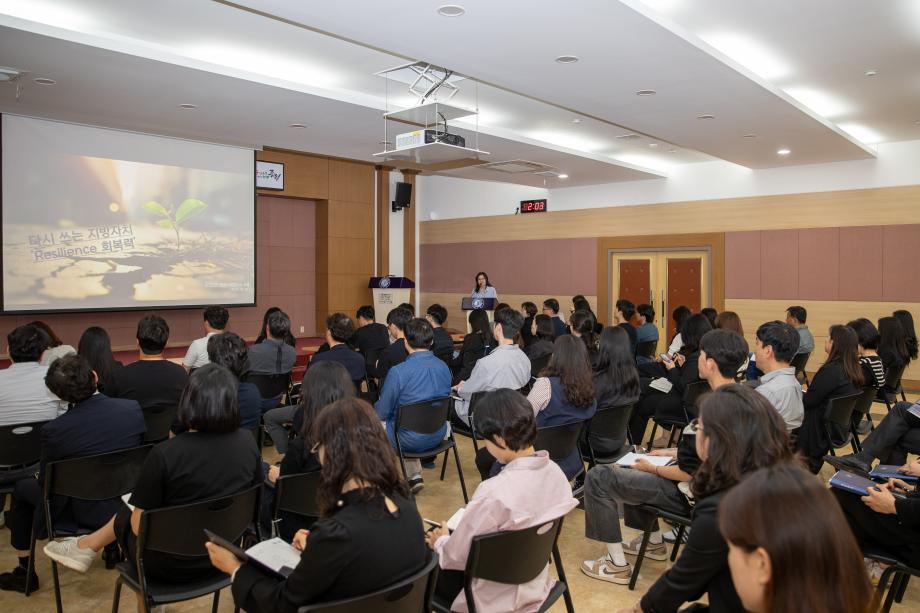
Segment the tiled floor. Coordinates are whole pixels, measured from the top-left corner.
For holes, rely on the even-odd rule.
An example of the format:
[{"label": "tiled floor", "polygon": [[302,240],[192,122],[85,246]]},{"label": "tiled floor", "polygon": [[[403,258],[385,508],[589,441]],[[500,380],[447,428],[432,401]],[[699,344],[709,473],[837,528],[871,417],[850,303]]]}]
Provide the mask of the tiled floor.
[{"label": "tiled floor", "polygon": [[[600,582],[586,577],[578,569],[581,560],[595,558],[603,554],[603,547],[584,538],[584,512],[576,508],[567,516],[560,540],[560,547],[576,610],[583,613],[596,612],[610,613],[621,607],[631,606],[667,567],[669,563],[646,560],[635,592],[628,591],[626,587]],[[66,569],[60,570],[64,607],[68,611],[93,612],[110,610],[115,579],[114,571],[106,571],[100,558],[85,576]],[[455,468],[451,461],[444,483],[437,480],[440,469],[425,471],[426,489],[419,495],[418,504],[423,517],[441,521],[448,517],[463,503]],[[0,592],[0,612],[54,612],[53,591],[49,561],[43,555],[39,545],[37,566],[42,588],[27,599],[20,594]],[[460,454],[470,495],[480,480],[473,461],[473,449],[468,439],[459,438]],[[920,581],[916,580],[909,587],[904,603],[894,606],[893,611],[920,611]],[[0,529],[0,570],[8,570],[16,563],[9,545],[9,535]],[[210,599],[200,599],[167,607],[169,612],[210,611]],[[120,612],[134,611],[135,600],[129,590],[123,590]],[[225,589],[221,599],[220,611],[232,611],[230,594]],[[265,457],[269,462],[276,459],[274,448],[267,448]],[[822,475],[827,479],[833,472],[826,464]],[[552,611],[564,611],[564,606],[560,600]],[[626,529],[626,535],[630,537],[636,532]]]}]

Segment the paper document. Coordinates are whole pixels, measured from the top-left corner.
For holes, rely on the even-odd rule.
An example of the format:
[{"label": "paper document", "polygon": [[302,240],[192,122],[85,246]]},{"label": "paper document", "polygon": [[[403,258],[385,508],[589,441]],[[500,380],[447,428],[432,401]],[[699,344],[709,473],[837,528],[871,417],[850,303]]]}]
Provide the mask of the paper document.
[{"label": "paper document", "polygon": [[465,508],[461,507],[455,512],[447,522],[447,527],[451,532],[455,531],[461,520],[465,512]]},{"label": "paper document", "polygon": [[672,390],[673,385],[667,378],[661,377],[652,380],[649,385],[650,388],[660,391],[664,393],[668,393]]},{"label": "paper document", "polygon": [[638,454],[633,452],[629,452],[618,460],[616,462],[617,465],[627,467],[631,467],[640,459],[646,460],[654,465],[659,467],[666,466],[672,462],[674,458],[667,456],[655,456],[648,454]]},{"label": "paper document", "polygon": [[248,557],[282,576],[287,577],[299,563],[302,553],[291,545],[279,538],[272,539],[260,542],[245,551]]}]

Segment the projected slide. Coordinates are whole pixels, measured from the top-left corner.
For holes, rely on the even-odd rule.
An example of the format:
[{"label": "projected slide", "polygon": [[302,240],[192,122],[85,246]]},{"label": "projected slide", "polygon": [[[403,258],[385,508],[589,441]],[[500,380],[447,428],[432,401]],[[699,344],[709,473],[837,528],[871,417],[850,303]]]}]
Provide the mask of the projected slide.
[{"label": "projected slide", "polygon": [[3,198],[2,202],[3,306],[5,311],[135,308],[214,304],[253,304],[255,296],[255,244],[253,151],[10,116],[3,116]]}]

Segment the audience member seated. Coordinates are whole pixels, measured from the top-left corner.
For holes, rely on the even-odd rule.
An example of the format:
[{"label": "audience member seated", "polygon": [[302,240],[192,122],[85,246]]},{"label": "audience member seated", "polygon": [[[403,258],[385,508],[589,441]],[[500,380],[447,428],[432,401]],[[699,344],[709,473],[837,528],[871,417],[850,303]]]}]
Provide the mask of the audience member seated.
[{"label": "audience member seated", "polygon": [[798,332],[793,326],[777,320],[763,324],[757,329],[754,352],[756,366],[764,373],[760,378],[756,390],[768,400],[781,416],[790,432],[802,426],[804,414],[802,387],[795,375],[795,368],[789,365],[799,346]]},{"label": "audience member seated", "polygon": [[203,310],[203,325],[205,332],[205,336],[192,341],[183,360],[184,367],[189,370],[203,366],[208,363],[208,341],[210,337],[225,330],[229,321],[229,311],[221,306],[210,306]]},{"label": "audience member seated", "polygon": [[877,352],[879,346],[880,336],[878,331],[874,324],[867,318],[860,318],[851,321],[846,325],[855,331],[857,336],[859,362],[863,370],[866,385],[879,389],[885,384],[885,371],[882,361]]},{"label": "audience member seated", "polygon": [[632,324],[636,311],[635,304],[626,299],[618,299],[615,304],[615,310],[614,314],[615,324],[617,325],[625,323]]},{"label": "audience member seated", "polygon": [[249,357],[250,373],[254,374],[273,375],[290,373],[296,361],[296,348],[284,340],[291,335],[290,327],[291,323],[287,314],[280,310],[268,315],[268,322],[265,327],[266,337],[263,341],[255,344],[249,349]]},{"label": "audience member seated", "polygon": [[474,393],[506,388],[517,390],[525,386],[531,379],[531,363],[528,357],[513,341],[523,323],[523,317],[519,312],[512,309],[504,309],[494,315],[495,319],[494,332],[497,346],[491,353],[477,361],[468,379],[458,383],[455,389],[460,399],[454,403],[455,414],[465,426],[470,426],[469,409],[471,398]]},{"label": "audience member seated", "polygon": [[522,325],[521,334],[525,349],[537,340],[533,328],[533,323],[538,311],[535,303],[529,301],[522,303],[520,312],[524,318],[524,324]]},{"label": "audience member seated", "polygon": [[232,577],[232,595],[237,606],[251,613],[296,613],[303,605],[358,596],[379,590],[421,570],[427,559],[421,518],[402,478],[393,452],[374,412],[365,401],[349,398],[335,402],[320,413],[311,429],[311,438],[322,468],[318,497],[322,517],[307,531],[302,529],[294,536],[294,546],[302,551],[299,563],[286,580],[266,573],[255,566],[241,561],[228,551],[211,543],[207,544],[213,566]]},{"label": "audience member seated", "polygon": [[[194,503],[233,495],[263,482],[260,452],[251,433],[241,429],[237,398],[237,380],[226,368],[212,363],[193,370],[179,405],[179,419],[185,431],[155,446],[146,458],[129,502],[133,509],[122,503],[104,526],[92,534],[80,537],[71,537],[48,543],[43,550],[49,557],[74,570],[86,573],[100,549],[116,540],[129,561],[136,560],[137,538],[142,514],[146,511]],[[204,579],[214,574],[208,557],[173,556],[162,552],[146,551],[144,555],[144,572],[148,578],[162,583],[181,584]]]},{"label": "audience member seated", "polygon": [[570,317],[570,333],[584,343],[588,356],[589,362],[593,370],[597,361],[598,349],[598,336],[595,332],[596,320],[591,312],[583,310],[576,310]]},{"label": "audience member seated", "polygon": [[672,315],[672,319],[675,323],[676,334],[672,339],[669,345],[667,353],[673,356],[679,352],[684,343],[681,335],[681,331],[687,320],[692,315],[692,311],[684,305],[680,305],[673,310]]},{"label": "audience member seated", "polygon": [[594,333],[599,336],[603,330],[603,325],[599,323],[596,315],[587,299],[580,295],[573,298],[573,306],[572,313],[579,311],[584,311],[590,314],[594,321]]},{"label": "audience member seated", "polygon": [[560,306],[558,301],[554,298],[547,298],[542,305],[542,312],[552,318],[554,329],[554,336],[557,338],[568,333],[565,322],[563,320],[559,315],[559,310]]},{"label": "audience member seated", "polygon": [[709,321],[712,328],[715,329],[716,327],[716,322],[719,314],[716,308],[709,307],[705,307],[700,310],[700,313],[706,316]]},{"label": "audience member seated", "polygon": [[388,334],[395,340],[379,353],[377,362],[373,369],[369,370],[368,374],[379,381],[379,386],[382,387],[389,371],[392,367],[405,361],[408,354],[404,341],[405,336],[404,331],[407,324],[413,317],[413,311],[400,307],[391,310],[387,316]]},{"label": "audience member seated", "polygon": [[456,384],[470,377],[477,361],[488,354],[495,346],[495,340],[493,336],[491,324],[486,311],[480,309],[470,310],[468,318],[470,330],[465,336],[459,353],[452,363],[453,374],[453,383]]},{"label": "audience member seated", "polygon": [[736,312],[730,311],[723,311],[716,316],[715,324],[712,328],[717,329],[724,329],[733,331],[743,337],[744,335],[744,329],[740,318]]},{"label": "audience member seated", "polygon": [[[532,363],[552,354],[554,346],[553,342],[555,337],[553,323],[551,318],[544,314],[538,314],[533,319],[531,326],[531,335],[532,343],[524,348],[526,354]],[[532,373],[535,377],[539,373]]]},{"label": "audience member seated", "polygon": [[657,326],[654,325],[655,311],[651,304],[641,304],[636,307],[636,316],[637,324],[636,328],[637,338],[637,344],[659,340],[659,332]]},{"label": "audience member seated", "polygon": [[106,394],[111,397],[131,399],[137,401],[145,412],[176,409],[189,376],[183,367],[165,359],[162,354],[169,337],[169,327],[163,318],[152,314],[142,317],[137,326],[136,338],[139,351],[139,360],[112,371],[106,384]]},{"label": "audience member seated", "polygon": [[[747,475],[759,469],[792,460],[789,438],[781,418],[764,398],[745,385],[729,384],[714,391],[703,399],[698,420],[694,422],[696,454],[702,462],[693,475],[689,490],[695,501],[689,535],[678,559],[649,589],[631,611],[677,611],[685,603],[695,601],[704,594],[708,595],[709,610],[714,613],[742,611],[742,606],[733,584],[727,560],[728,547],[718,530],[718,507],[725,495]],[[581,570],[590,576],[615,583],[627,583],[632,571],[614,546],[621,538],[615,502],[607,497],[589,503],[586,490],[586,537],[607,543],[608,552],[599,559],[584,562]],[[667,504],[676,506],[687,504],[672,493]],[[616,470],[631,471],[604,466],[591,469],[602,474]],[[661,506],[663,499],[640,500]],[[660,560],[665,552],[663,548],[657,552]]]},{"label": "audience member seated", "polygon": [[[880,335],[878,353],[886,372],[906,367],[910,360],[910,355],[907,345],[907,336],[899,320],[894,317],[884,317],[879,319],[878,331]],[[896,381],[890,381],[889,385],[897,385]]]},{"label": "audience member seated", "polygon": [[[638,442],[643,439],[649,418],[653,417],[657,420],[663,420],[686,424],[687,417],[683,405],[684,392],[689,384],[700,380],[698,368],[700,339],[711,330],[708,318],[701,314],[696,314],[687,319],[681,331],[682,349],[670,360],[662,360],[654,365],[657,369],[656,375],[662,375],[673,385],[667,394],[647,386],[650,381],[643,382],[644,387],[642,396],[630,424],[633,440]],[[669,435],[666,431],[655,444],[665,444]],[[687,408],[690,419],[695,418],[694,407]],[[643,365],[643,370],[650,365]]]},{"label": "audience member seated", "polygon": [[356,320],[358,327],[354,334],[352,344],[366,358],[366,365],[368,369],[374,366],[377,354],[390,344],[389,334],[386,325],[376,322],[374,306],[369,305],[363,305],[356,311]]},{"label": "audience member seated", "polygon": [[[881,549],[913,568],[920,568],[920,494],[916,484],[908,484],[904,480],[896,478],[869,490],[865,497],[836,488],[830,489],[838,502],[857,541],[863,549]],[[920,460],[915,460],[902,468],[906,476],[920,477]]]},{"label": "audience member seated", "polygon": [[867,613],[874,610],[873,591],[856,542],[848,533],[846,520],[825,486],[796,464],[782,463],[769,468],[760,469],[747,477],[724,497],[718,509],[720,533],[729,546],[728,563],[734,585],[745,611],[764,613],[783,611],[807,611],[815,613],[837,613],[842,612]]},{"label": "audience member seated", "polygon": [[112,372],[121,368],[123,364],[115,359],[112,351],[110,337],[105,329],[95,326],[91,326],[84,331],[79,341],[77,353],[85,358],[90,364],[98,379],[97,388],[100,392],[106,391],[106,383]]},{"label": "audience member seated", "polygon": [[50,340],[44,330],[31,324],[14,328],[7,336],[8,352],[11,364],[8,368],[0,371],[0,426],[53,420],[62,408],[61,402],[45,384],[45,378],[48,367],[39,363],[41,357]]},{"label": "audience member seated", "polygon": [[[426,320],[414,317],[405,326],[404,342],[409,356],[401,363],[392,368],[381,390],[380,396],[374,406],[381,421],[385,423],[387,435],[395,448],[396,442],[396,418],[399,407],[439,398],[447,398],[450,394],[451,377],[449,368],[430,351],[433,341],[433,330]],[[438,446],[447,434],[447,422],[435,433],[419,433],[402,428],[398,433],[400,445],[403,451],[414,453],[423,452]],[[405,460],[406,470],[412,492],[417,494],[423,487],[420,460]]]},{"label": "audience member seated", "polygon": [[867,473],[871,470],[873,460],[877,458],[881,464],[892,465],[902,465],[906,463],[908,450],[920,450],[920,418],[908,411],[913,405],[909,402],[898,402],[884,417],[879,424],[861,443],[862,448],[860,452],[834,457],[825,455],[824,460],[836,468],[851,471],[855,468],[858,472]]},{"label": "audience member seated", "polygon": [[699,377],[709,383],[711,390],[734,382],[739,368],[747,359],[749,349],[747,341],[739,334],[733,331],[725,329],[707,331],[700,340],[698,362]]},{"label": "audience member seated", "polygon": [[449,366],[453,360],[454,343],[453,339],[449,333],[443,328],[443,324],[446,322],[448,315],[446,308],[439,304],[432,304],[427,310],[425,318],[433,328],[434,338],[432,349],[433,354]]},{"label": "audience member seated", "polygon": [[406,303],[402,303],[396,308],[401,308],[407,311],[414,317],[415,315],[415,307],[411,303],[405,302]]},{"label": "audience member seated", "polygon": [[[501,389],[486,394],[477,406],[476,417],[478,431],[484,441],[485,449],[504,469],[495,477],[481,483],[466,507],[464,515],[452,533],[448,531],[446,521],[427,533],[428,546],[439,555],[441,569],[435,594],[452,603],[451,610],[463,611],[468,609],[463,589],[466,566],[472,540],[477,536],[536,527],[565,515],[578,504],[565,477],[546,451],[535,451],[533,447],[537,431],[532,409],[524,397],[512,390]],[[476,610],[483,613],[504,613],[508,611],[532,611],[538,609],[555,583],[547,567],[534,579],[522,585],[510,585],[474,579],[472,589]]]},{"label": "audience member seated", "polygon": [[[601,465],[591,469],[587,476],[585,490],[586,537],[606,542],[608,555],[600,560],[584,562],[581,568],[584,573],[595,578],[621,584],[628,584],[633,570],[626,560],[624,554],[637,555],[642,539],[641,535],[630,541],[623,541],[619,525],[619,507],[623,505],[627,527],[645,529],[651,517],[636,508],[639,504],[651,504],[671,513],[690,514],[691,502],[677,484],[690,482],[701,463],[697,450],[695,429],[693,423],[684,429],[676,449],[652,450],[651,456],[671,457],[676,464],[659,467],[642,458],[631,469],[613,464]],[[733,333],[710,331],[704,336],[709,353],[700,358],[700,370],[713,390],[733,383],[732,370],[739,360],[742,339]],[[645,555],[651,559],[662,561],[667,559],[666,545],[656,521]],[[727,378],[722,371],[731,373]]]},{"label": "audience member seated", "polygon": [[[627,410],[638,402],[640,391],[639,378],[628,335],[621,327],[606,327],[600,337],[597,361],[595,365],[594,384],[598,410],[617,408]],[[591,432],[590,440],[591,446],[597,455],[604,456],[617,455],[624,451],[627,441],[625,433],[618,439],[608,439]],[[587,434],[583,432],[582,439],[586,439]]]},{"label": "audience member seated", "polygon": [[[142,444],[147,427],[137,401],[115,399],[96,392],[96,376],[85,358],[72,354],[52,361],[44,380],[51,392],[72,406],[64,415],[44,425],[41,432],[42,465],[36,477],[21,478],[16,484],[6,522],[10,530],[10,544],[18,556],[19,566],[11,572],[0,575],[0,590],[24,592],[33,524],[38,538],[46,538],[47,529],[42,504],[45,465],[49,462],[103,453],[136,447]],[[95,529],[105,524],[119,504],[120,500],[88,501],[56,496],[51,500],[51,519],[58,530]],[[38,577],[33,575],[32,586],[38,588]]]},{"label": "audience member seated", "polygon": [[812,353],[814,350],[814,340],[811,332],[806,324],[807,316],[807,312],[805,308],[801,306],[789,306],[786,312],[786,323],[795,328],[799,334],[800,344],[796,353]]},{"label": "audience member seated", "polygon": [[333,361],[341,363],[346,369],[354,384],[358,385],[365,377],[366,369],[364,357],[352,348],[348,343],[355,333],[355,327],[353,321],[343,313],[335,313],[326,317],[326,328],[325,337],[330,349],[321,353],[317,353],[313,355],[308,365],[308,369],[323,361]]},{"label": "audience member seated", "polygon": [[[597,406],[593,377],[584,343],[571,334],[556,339],[554,351],[547,367],[535,382],[528,398],[535,414],[538,428],[588,421],[595,414]],[[567,479],[572,480],[585,469],[577,445],[572,453],[558,462]],[[477,456],[477,463],[483,476],[494,474],[495,469],[481,464],[482,449]]]},{"label": "audience member seated", "polygon": [[238,381],[238,402],[241,424],[241,428],[252,431],[259,427],[264,402],[258,388],[255,384],[241,381],[248,365],[248,349],[245,341],[236,334],[231,332],[224,332],[210,335],[207,345],[207,355],[209,363],[215,363],[228,369]]},{"label": "audience member seated", "polygon": [[[302,384],[302,393],[299,405],[294,405],[278,407],[265,413],[263,419],[267,432],[275,444],[278,453],[284,455],[281,472],[286,475],[309,470],[295,470],[295,468],[306,468],[308,464],[307,456],[296,451],[310,448],[304,442],[305,434],[309,431],[312,421],[322,408],[342,398],[355,396],[356,390],[344,366],[337,362],[327,361],[317,364],[305,373]],[[289,431],[283,426],[289,423],[294,436],[292,441]],[[270,480],[274,481],[278,473],[269,473]],[[288,458],[289,452],[294,452],[294,456]],[[348,385],[343,385],[346,380]]]},{"label": "audience member seated", "polygon": [[[268,338],[267,333],[267,328],[270,318],[273,313],[278,313],[283,311],[278,307],[269,307],[266,311],[263,317],[263,322],[256,340],[255,340],[254,344],[259,344],[263,342]],[[288,330],[284,337],[284,343],[292,347],[296,347],[296,340],[292,333]]]},{"label": "audience member seated", "polygon": [[916,360],[918,356],[918,342],[913,318],[911,313],[906,310],[895,310],[892,315],[902,324],[902,328],[905,334],[906,344],[910,360]]},{"label": "audience member seated", "polygon": [[826,361],[815,374],[807,391],[803,396],[804,416],[802,425],[798,430],[795,448],[804,455],[812,472],[817,475],[822,465],[822,458],[833,443],[840,446],[846,439],[846,432],[836,432],[840,427],[832,424],[832,435],[840,440],[828,440],[825,428],[825,416],[829,401],[834,398],[857,394],[864,383],[863,373],[858,361],[856,333],[849,327],[841,325],[835,325],[830,328],[828,337],[825,343]]},{"label": "audience member seated", "polygon": [[47,334],[50,341],[39,362],[43,365],[48,366],[55,360],[64,356],[76,353],[76,350],[71,346],[66,344],[60,339],[49,325],[39,320],[31,322],[31,325],[41,328]]}]

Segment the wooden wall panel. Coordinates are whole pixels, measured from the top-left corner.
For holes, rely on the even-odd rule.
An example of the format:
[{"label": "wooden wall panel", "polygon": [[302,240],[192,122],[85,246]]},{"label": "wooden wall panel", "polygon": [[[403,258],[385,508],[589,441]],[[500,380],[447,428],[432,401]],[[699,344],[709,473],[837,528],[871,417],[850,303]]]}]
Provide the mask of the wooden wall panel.
[{"label": "wooden wall panel", "polygon": [[843,274],[838,291],[839,300],[868,301],[881,298],[883,294],[883,275],[879,273],[883,268],[883,226],[866,227],[840,228],[839,269]]},{"label": "wooden wall panel", "polygon": [[798,230],[798,298],[813,300],[839,300],[839,286],[841,281],[839,263],[840,244],[839,239],[839,228],[817,228]]},{"label": "wooden wall panel", "polygon": [[725,234],[725,250],[726,298],[759,298],[761,294],[761,273],[762,259],[760,230],[749,232],[734,232]]},{"label": "wooden wall panel", "polygon": [[372,203],[330,200],[328,211],[329,219],[329,237],[336,237],[359,238],[374,240],[374,208]]},{"label": "wooden wall panel", "polygon": [[699,233],[796,228],[852,226],[865,226],[920,223],[920,186],[895,187],[755,197],[585,209],[519,216],[512,215],[429,221],[420,223],[420,240],[421,244],[515,240],[525,236],[531,239]]},{"label": "wooden wall panel", "polygon": [[329,160],[329,199],[350,202],[360,202],[374,204],[374,167],[366,163],[340,160]]},{"label": "wooden wall panel", "polygon": [[267,149],[262,151],[256,151],[257,160],[280,162],[284,163],[285,187],[284,191],[270,190],[257,190],[260,195],[310,199],[325,199],[329,197],[329,159],[321,157],[290,152]]},{"label": "wooden wall panel", "polygon": [[389,219],[390,215],[389,182],[390,168],[385,166],[376,166],[376,182],[377,198],[376,207],[376,241],[377,245],[376,258],[376,268],[375,275],[380,276],[385,276],[389,274]]},{"label": "wooden wall panel", "polygon": [[[417,243],[416,204],[417,195],[416,182],[417,171],[405,169],[401,171],[403,175],[403,182],[412,185],[409,208],[402,209],[403,223],[403,275],[417,282],[416,275],[416,247]],[[410,303],[415,304],[416,290],[412,289],[410,293]]]}]

